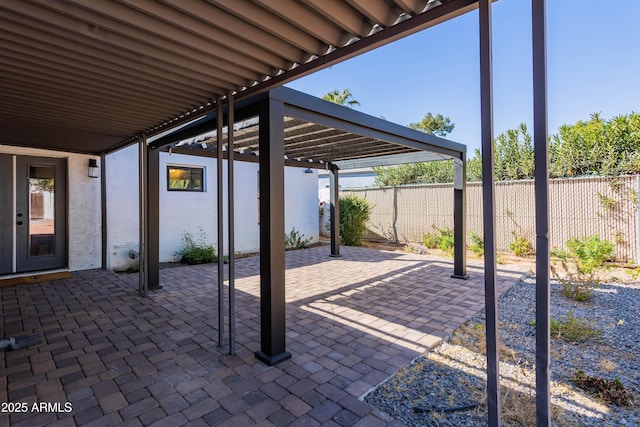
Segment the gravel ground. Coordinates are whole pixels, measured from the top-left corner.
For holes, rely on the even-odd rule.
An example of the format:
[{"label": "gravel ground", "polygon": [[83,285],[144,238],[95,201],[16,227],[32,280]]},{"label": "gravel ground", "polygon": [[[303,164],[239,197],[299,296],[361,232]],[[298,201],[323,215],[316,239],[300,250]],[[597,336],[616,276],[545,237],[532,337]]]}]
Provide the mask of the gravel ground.
[{"label": "gravel ground", "polygon": [[[552,339],[551,383],[553,424],[560,426],[640,426],[640,312],[637,305],[640,300],[640,283],[626,284],[614,282],[601,285],[590,302],[576,302],[561,296],[561,285],[553,282],[551,294],[551,319],[565,320],[570,316],[585,319],[603,332],[601,338],[583,343],[569,343]],[[410,426],[478,426],[487,424],[485,397],[486,371],[486,359],[484,353],[484,313],[480,313],[460,328],[447,340],[433,350],[420,357],[365,397],[367,402]],[[535,298],[535,278],[526,277],[503,295],[498,304],[501,341],[500,379],[502,398],[502,420],[505,425],[535,425]],[[569,380],[578,368],[588,375],[611,379],[618,378],[635,399],[631,407],[620,407],[603,403],[574,386]],[[452,411],[433,411],[433,409],[458,408],[479,403],[475,408]],[[416,412],[414,408],[426,408],[427,412]]]}]

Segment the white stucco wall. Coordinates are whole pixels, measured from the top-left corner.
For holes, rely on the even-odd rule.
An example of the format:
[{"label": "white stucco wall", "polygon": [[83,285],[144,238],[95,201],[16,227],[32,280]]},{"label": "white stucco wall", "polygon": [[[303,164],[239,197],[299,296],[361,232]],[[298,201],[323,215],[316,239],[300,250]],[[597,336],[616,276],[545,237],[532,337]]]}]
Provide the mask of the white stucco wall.
[{"label": "white stucco wall", "polygon": [[138,181],[138,161],[137,146],[133,145],[110,154],[106,156],[105,163],[106,176],[107,230],[107,267],[112,269],[116,266],[120,269],[125,269],[136,262],[128,257],[128,252],[132,250],[139,251],[139,219],[138,208],[139,204]]},{"label": "white stucco wall", "polygon": [[95,156],[36,149],[0,145],[0,153],[31,156],[37,156],[67,159],[67,178],[68,188],[67,201],[68,221],[67,225],[68,241],[68,269],[73,270],[80,270],[101,267],[101,220],[100,179],[88,178],[88,167],[89,159],[97,158],[100,165],[100,159]]},{"label": "white stucco wall", "polygon": [[[176,253],[183,245],[183,236],[185,232],[191,233],[198,241],[202,230],[206,236],[207,243],[217,244],[216,159],[178,154],[160,153],[160,262],[176,261]],[[117,270],[126,268],[136,262],[128,257],[129,250],[138,250],[138,224],[137,147],[129,147],[107,156],[107,192],[109,267]],[[243,253],[259,252],[259,234],[257,197],[258,177],[258,163],[235,162],[235,251]],[[318,241],[317,209],[318,201],[316,172],[309,174],[298,168],[285,168],[285,229],[288,233],[294,227],[314,242]],[[205,168],[205,192],[192,192],[167,191],[167,165],[198,166]],[[226,182],[227,170],[225,161],[223,167],[224,197],[226,200]],[[228,237],[225,233],[225,254],[228,254]],[[224,209],[226,218],[227,207],[225,202]]]}]

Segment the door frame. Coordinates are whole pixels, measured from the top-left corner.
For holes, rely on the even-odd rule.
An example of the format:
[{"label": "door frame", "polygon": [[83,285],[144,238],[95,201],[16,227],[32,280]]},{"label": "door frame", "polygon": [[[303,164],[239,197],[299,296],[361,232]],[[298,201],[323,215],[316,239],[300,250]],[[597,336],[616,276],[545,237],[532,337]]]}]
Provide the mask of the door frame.
[{"label": "door frame", "polygon": [[[6,179],[10,174],[10,184],[0,188],[0,201],[10,201],[9,215],[3,215],[0,225],[4,229],[0,234],[0,244],[5,249],[0,249],[0,253],[11,254],[10,266],[5,262],[0,263],[0,274],[12,274],[57,269],[64,269],[68,268],[68,159],[63,157],[55,157],[24,155],[0,154],[0,164],[5,165],[10,162],[10,172],[0,173],[0,179]],[[55,255],[51,256],[35,257],[29,257],[29,192],[28,183],[29,165],[55,166],[55,179],[54,183],[55,199],[54,229],[55,233],[54,241]],[[21,203],[25,205],[23,215],[20,219],[17,215]],[[23,225],[16,225],[19,220],[23,221]],[[24,227],[21,231],[18,227]]]}]

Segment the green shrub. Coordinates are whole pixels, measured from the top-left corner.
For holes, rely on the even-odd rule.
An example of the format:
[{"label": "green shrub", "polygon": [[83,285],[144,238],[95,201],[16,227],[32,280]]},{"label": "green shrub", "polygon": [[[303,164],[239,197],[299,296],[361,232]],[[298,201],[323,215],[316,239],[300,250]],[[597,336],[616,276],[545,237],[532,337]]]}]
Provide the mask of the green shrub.
[{"label": "green shrub", "polygon": [[606,240],[601,240],[597,234],[583,239],[574,238],[566,242],[568,250],[554,250],[550,253],[560,259],[560,264],[564,271],[562,277],[554,265],[551,265],[551,272],[560,282],[563,287],[563,295],[577,301],[586,301],[590,299],[593,292],[601,283],[599,272],[604,262],[612,258],[614,247],[612,243]]},{"label": "green shrub", "polygon": [[428,248],[433,249],[437,248],[445,252],[450,255],[453,255],[453,250],[455,242],[453,230],[446,228],[439,228],[432,224],[433,232],[424,233],[422,242],[424,246]]},{"label": "green shrub", "polygon": [[525,257],[535,254],[532,244],[523,236],[518,236],[513,232],[515,240],[511,243],[509,247],[510,249],[516,256]]},{"label": "green shrub", "polygon": [[354,195],[350,195],[339,199],[340,222],[339,226],[341,242],[345,245],[350,246],[360,246],[367,229],[366,224],[370,217],[372,207],[366,199]]},{"label": "green shrub", "polygon": [[588,274],[601,267],[605,261],[610,260],[613,256],[614,244],[608,241],[600,239],[599,235],[595,235],[581,239],[574,238],[566,242],[567,247],[569,250],[569,254],[577,260],[577,268],[582,272]]},{"label": "green shrub", "polygon": [[303,249],[307,248],[312,238],[304,239],[302,238],[305,236],[298,231],[294,227],[290,233],[285,235],[285,247],[288,249]]},{"label": "green shrub", "polygon": [[583,319],[574,317],[573,313],[569,312],[565,320],[550,319],[550,335],[552,338],[561,340],[567,342],[575,342],[579,343],[600,338],[602,331],[594,327],[589,323]]},{"label": "green shrub", "polygon": [[215,262],[217,259],[215,247],[211,244],[206,244],[206,234],[202,228],[199,231],[200,236],[197,242],[191,233],[185,232],[183,234],[183,247],[177,254],[180,258],[180,262],[191,265]]},{"label": "green shrub", "polygon": [[471,240],[471,244],[469,247],[472,252],[477,256],[479,256],[479,257],[484,255],[484,242],[481,236],[473,232],[469,232],[469,235]]},{"label": "green shrub", "polygon": [[440,242],[440,234],[437,232],[428,232],[423,235],[422,244],[426,247],[430,249],[434,249],[439,247],[438,246]]}]

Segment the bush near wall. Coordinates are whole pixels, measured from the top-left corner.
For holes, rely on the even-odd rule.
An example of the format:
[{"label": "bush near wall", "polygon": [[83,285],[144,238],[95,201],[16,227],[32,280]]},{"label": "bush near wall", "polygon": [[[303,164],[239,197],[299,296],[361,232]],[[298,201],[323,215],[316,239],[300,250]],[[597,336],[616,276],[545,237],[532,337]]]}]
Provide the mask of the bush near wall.
[{"label": "bush near wall", "polygon": [[360,246],[363,238],[367,230],[366,224],[370,217],[372,206],[366,199],[356,196],[350,195],[339,199],[340,225],[339,223],[341,243],[348,246]]}]

